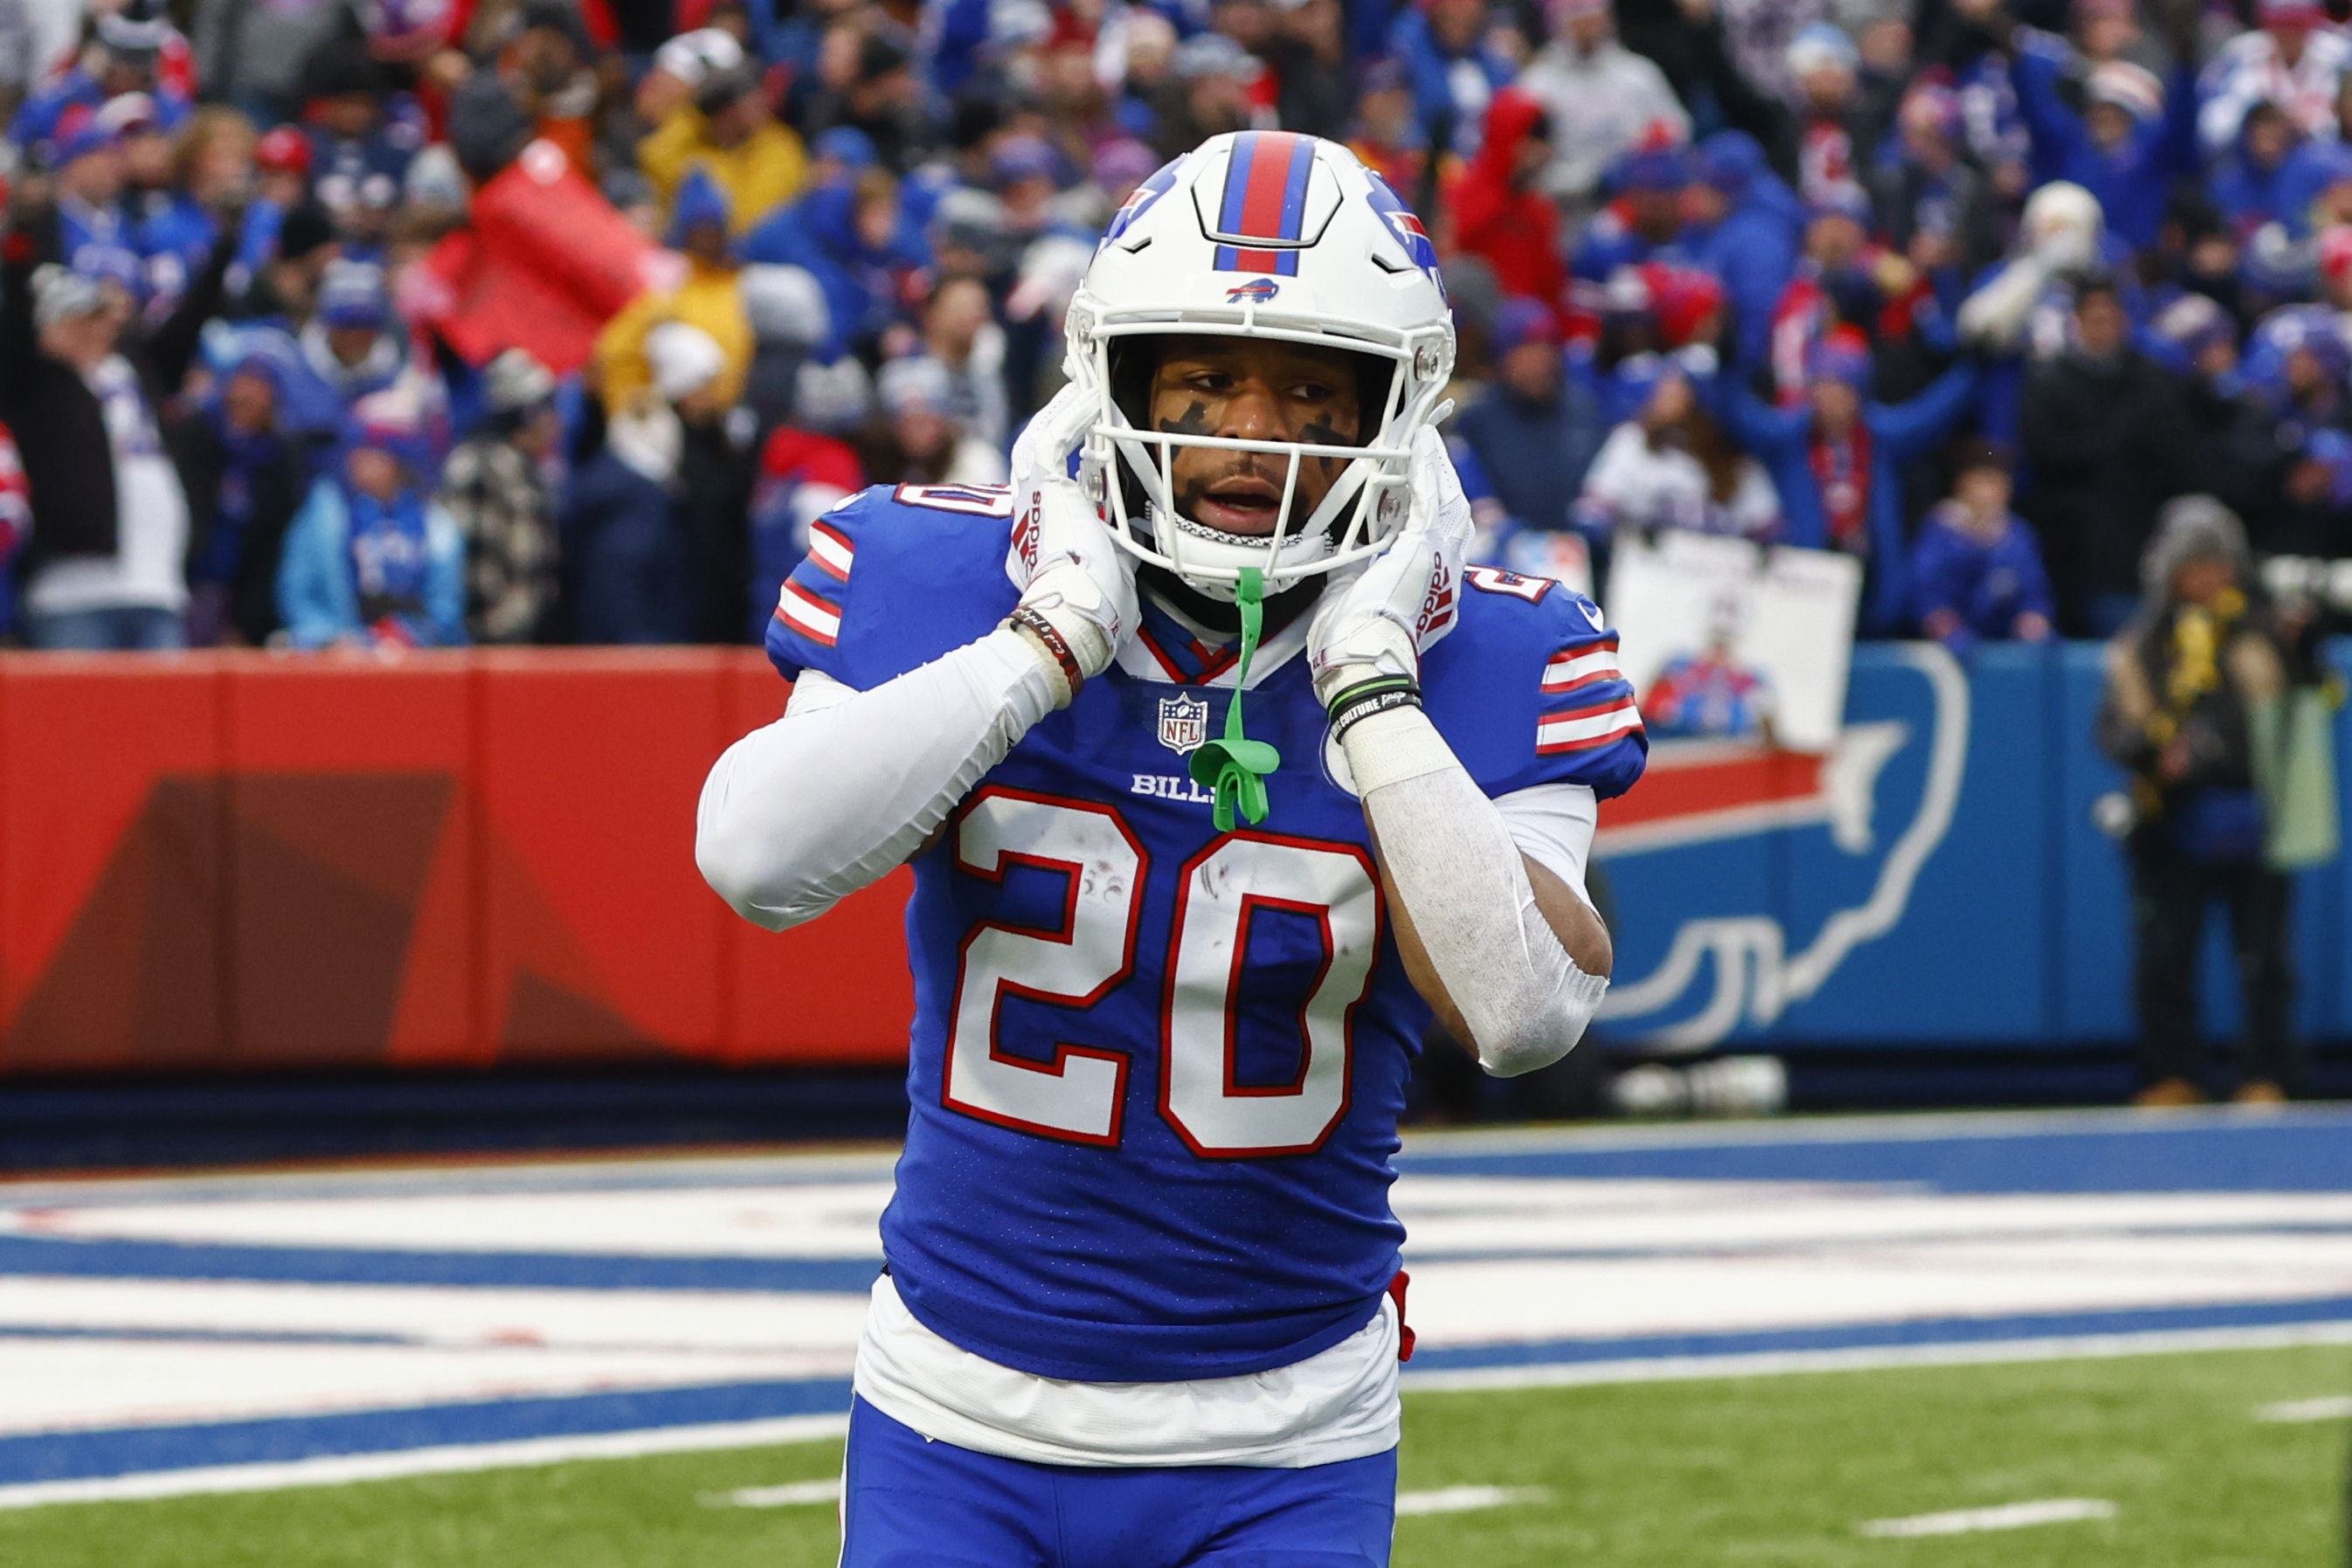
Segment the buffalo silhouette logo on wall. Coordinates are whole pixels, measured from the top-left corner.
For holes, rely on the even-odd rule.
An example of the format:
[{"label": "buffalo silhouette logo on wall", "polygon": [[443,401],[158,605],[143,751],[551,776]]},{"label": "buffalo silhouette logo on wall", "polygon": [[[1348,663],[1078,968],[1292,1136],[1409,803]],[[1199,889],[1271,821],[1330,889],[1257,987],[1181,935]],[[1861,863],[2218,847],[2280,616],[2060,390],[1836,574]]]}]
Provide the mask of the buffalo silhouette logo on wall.
[{"label": "buffalo silhouette logo on wall", "polygon": [[1971,717],[1969,678],[1949,653],[1937,644],[1889,644],[1850,693],[1847,718],[1825,753],[1785,752],[1753,740],[1660,740],[1646,776],[1630,795],[1604,806],[1595,854],[1605,863],[1620,921],[1615,982],[1601,1010],[1613,1032],[1664,1051],[1695,1051],[1780,1023],[1791,1008],[1813,998],[1854,955],[1894,931],[1910,911],[1922,869],[1950,831],[1968,762]]}]

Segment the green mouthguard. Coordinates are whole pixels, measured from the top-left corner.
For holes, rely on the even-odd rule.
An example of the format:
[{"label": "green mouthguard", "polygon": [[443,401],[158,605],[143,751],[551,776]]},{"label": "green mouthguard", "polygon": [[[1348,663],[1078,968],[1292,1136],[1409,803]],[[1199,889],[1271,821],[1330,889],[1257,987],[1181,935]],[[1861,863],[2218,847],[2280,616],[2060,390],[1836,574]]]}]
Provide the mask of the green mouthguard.
[{"label": "green mouthguard", "polygon": [[1247,567],[1241,571],[1237,597],[1241,621],[1241,642],[1235,685],[1228,706],[1223,737],[1205,743],[1192,755],[1189,770],[1195,780],[1213,789],[1213,818],[1218,831],[1231,831],[1238,814],[1254,825],[1270,814],[1265,778],[1280,767],[1280,754],[1273,745],[1247,738],[1244,729],[1243,699],[1251,663],[1262,638],[1264,582],[1260,570]]}]

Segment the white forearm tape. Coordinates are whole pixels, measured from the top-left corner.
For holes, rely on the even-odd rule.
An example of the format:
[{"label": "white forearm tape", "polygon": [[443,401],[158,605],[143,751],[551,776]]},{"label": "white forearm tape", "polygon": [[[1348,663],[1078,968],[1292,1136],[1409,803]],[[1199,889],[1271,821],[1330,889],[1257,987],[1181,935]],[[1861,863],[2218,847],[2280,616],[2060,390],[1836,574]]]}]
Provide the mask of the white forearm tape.
[{"label": "white forearm tape", "polygon": [[1341,744],[1378,839],[1382,863],[1446,992],[1466,1024],[1482,1067],[1496,1076],[1516,1076],[1556,1061],[1578,1042],[1607,988],[1607,979],[1580,971],[1537,906],[1532,885],[1502,815],[1468,776],[1429,719],[1418,708],[1402,708],[1367,717],[1348,729]]},{"label": "white forearm tape", "polygon": [[1029,637],[1003,629],[865,693],[833,684],[820,703],[793,702],[785,717],[735,742],[715,765],[701,794],[698,814],[697,862],[709,885],[746,919],[775,931],[807,921],[902,862],[936,830],[961,799],[1054,704],[1055,693]]}]

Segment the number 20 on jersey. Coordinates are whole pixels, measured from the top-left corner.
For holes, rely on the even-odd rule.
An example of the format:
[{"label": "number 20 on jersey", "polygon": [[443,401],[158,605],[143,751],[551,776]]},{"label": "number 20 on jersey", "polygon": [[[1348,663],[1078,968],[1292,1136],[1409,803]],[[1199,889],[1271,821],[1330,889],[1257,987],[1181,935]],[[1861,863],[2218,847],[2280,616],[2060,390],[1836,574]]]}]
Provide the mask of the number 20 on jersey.
[{"label": "number 20 on jersey", "polygon": [[[1245,832],[1220,836],[1186,863],[1179,879],[1160,1014],[1160,1113],[1196,1155],[1241,1158],[1310,1153],[1346,1114],[1350,1093],[1351,1013],[1370,991],[1382,930],[1377,876],[1368,853],[1357,845]],[[1101,1044],[1058,1043],[1050,1063],[998,1051],[998,1010],[1008,995],[1082,1009],[1100,1001],[1134,977],[1148,861],[1140,844],[1114,807],[987,786],[957,821],[952,852],[961,873],[999,883],[1014,864],[1059,873],[1067,883],[1060,923],[1054,930],[982,921],[962,940],[945,1063],[944,1104],[967,1115],[1065,1141],[1114,1147],[1120,1140],[1131,1055]],[[1323,962],[1298,1015],[1301,1038],[1297,1070],[1288,1083],[1244,1085],[1235,1081],[1237,1001],[1253,914],[1282,910],[1318,924]]]}]

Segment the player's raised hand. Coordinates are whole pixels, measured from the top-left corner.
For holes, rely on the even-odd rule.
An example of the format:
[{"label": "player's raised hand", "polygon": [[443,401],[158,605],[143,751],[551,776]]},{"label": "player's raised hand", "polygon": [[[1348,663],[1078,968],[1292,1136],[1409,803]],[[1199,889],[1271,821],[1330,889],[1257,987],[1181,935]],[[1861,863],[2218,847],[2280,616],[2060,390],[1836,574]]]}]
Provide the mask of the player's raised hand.
[{"label": "player's raised hand", "polygon": [[1099,674],[1139,625],[1133,558],[1112,540],[1096,507],[1069,476],[1069,463],[1095,414],[1090,400],[1075,385],[1066,387],[1029,422],[1013,445],[1011,461],[1015,520],[1009,570],[1024,590],[1013,620],[1042,643],[1060,665],[1072,695],[1086,677]]},{"label": "player's raised hand", "polygon": [[1475,530],[1470,507],[1439,434],[1426,426],[1416,434],[1406,527],[1390,546],[1351,580],[1327,592],[1309,627],[1308,649],[1317,695],[1328,706],[1342,693],[1371,680],[1417,681],[1420,654],[1452,628],[1456,619],[1464,551]]}]

